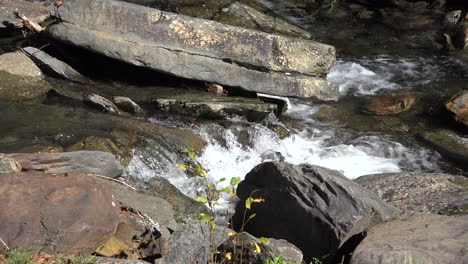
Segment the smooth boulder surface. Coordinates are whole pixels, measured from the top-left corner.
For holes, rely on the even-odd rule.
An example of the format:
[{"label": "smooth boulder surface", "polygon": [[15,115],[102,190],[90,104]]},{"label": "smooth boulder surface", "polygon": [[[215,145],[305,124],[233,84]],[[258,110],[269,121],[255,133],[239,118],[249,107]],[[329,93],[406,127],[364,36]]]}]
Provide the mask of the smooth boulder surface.
[{"label": "smooth boulder surface", "polygon": [[350,237],[363,231],[373,221],[385,220],[397,214],[398,210],[383,201],[373,193],[348,179],[339,172],[322,167],[304,164],[300,166],[282,162],[267,162],[259,165],[252,170],[239,185],[237,193],[241,200],[237,205],[236,212],[233,219],[235,228],[239,228],[242,223],[245,201],[254,190],[259,190],[252,196],[264,198],[264,202],[253,204],[249,214],[257,213],[255,218],[246,225],[244,230],[258,237],[262,236],[285,239],[300,248],[304,253],[305,259],[310,261],[313,257],[319,257],[329,254],[333,254],[336,249]]},{"label": "smooth boulder surface", "polygon": [[383,264],[406,263],[438,263],[443,264],[468,263],[468,256],[467,252],[468,244],[468,216],[458,217],[443,216],[431,214],[417,214],[410,216],[404,216],[386,223],[373,227],[367,232],[367,236],[356,249],[352,255],[351,264]]},{"label": "smooth boulder surface", "polygon": [[463,176],[453,175],[438,173],[425,173],[412,172],[408,173],[394,173],[367,175],[358,178],[353,181],[372,191],[384,200],[404,212],[410,213],[413,212],[420,212],[438,214],[453,215],[466,214],[468,206],[468,179]]},{"label": "smooth boulder surface", "polygon": [[367,111],[373,114],[380,115],[388,115],[397,114],[409,110],[416,100],[416,96],[409,94],[390,94],[388,95],[383,95],[373,96],[366,107]]},{"label": "smooth boulder surface", "polygon": [[445,106],[446,106],[447,110],[448,110],[453,113],[456,120],[468,126],[468,90],[462,90],[451,97]]},{"label": "smooth boulder surface", "polygon": [[184,78],[200,80],[228,86],[236,86],[252,91],[286,96],[305,97],[313,97],[323,100],[338,100],[338,86],[323,79],[335,62],[335,51],[333,47],[317,42],[280,36],[222,24],[212,21],[184,16],[119,1],[101,0],[97,1],[83,0],[70,0],[59,11],[64,22],[48,27],[48,32],[55,38],[92,51],[136,65],[154,69]]},{"label": "smooth boulder surface", "polygon": [[468,167],[468,139],[465,137],[453,131],[445,129],[434,129],[436,130],[425,131],[420,134],[421,138],[426,141],[432,145],[440,152],[448,157],[461,162],[460,164],[464,167]]},{"label": "smooth boulder surface", "polygon": [[48,173],[52,173],[56,174],[76,171],[84,173],[88,173],[102,175],[110,177],[117,177],[123,173],[123,167],[115,158],[113,154],[97,151],[76,151],[72,152],[52,153],[21,153],[9,154],[9,156],[17,160],[25,171],[42,171]]},{"label": "smooth boulder surface", "polygon": [[[0,178],[0,220],[0,237],[11,248],[20,248],[32,253],[44,252],[48,253],[79,254],[91,254],[113,234],[119,221],[119,209],[113,198],[109,187],[81,173],[73,173],[53,175],[40,172],[18,172],[20,173],[3,174]],[[0,250],[5,249],[4,245],[0,244]]]},{"label": "smooth boulder surface", "polygon": [[48,82],[44,80],[44,76],[41,71],[30,58],[20,51],[1,54],[0,57],[0,79],[2,80],[0,83],[0,99],[3,99],[13,101],[26,101],[39,100],[45,97],[46,93],[52,88]]}]

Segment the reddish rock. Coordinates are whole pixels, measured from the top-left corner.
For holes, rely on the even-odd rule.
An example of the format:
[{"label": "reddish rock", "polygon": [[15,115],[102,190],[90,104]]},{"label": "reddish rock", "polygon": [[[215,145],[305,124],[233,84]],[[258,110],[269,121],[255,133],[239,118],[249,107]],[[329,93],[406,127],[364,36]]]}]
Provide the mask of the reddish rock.
[{"label": "reddish rock", "polygon": [[411,94],[397,94],[393,95],[381,95],[372,97],[369,103],[366,108],[367,111],[373,114],[380,115],[388,115],[397,114],[405,111],[409,109],[414,104],[416,100],[416,96]]},{"label": "reddish rock", "polygon": [[463,90],[453,95],[445,105],[447,109],[453,113],[454,113],[455,117],[456,120],[466,125],[468,125],[468,90]]},{"label": "reddish rock", "polygon": [[[20,248],[34,254],[38,252],[72,254],[91,254],[108,239],[115,231],[119,222],[119,212],[117,204],[113,200],[110,188],[92,178],[81,173],[74,173],[55,175],[47,174],[40,172],[19,172],[0,175],[0,237],[11,248]],[[0,251],[5,247],[0,243]]]}]

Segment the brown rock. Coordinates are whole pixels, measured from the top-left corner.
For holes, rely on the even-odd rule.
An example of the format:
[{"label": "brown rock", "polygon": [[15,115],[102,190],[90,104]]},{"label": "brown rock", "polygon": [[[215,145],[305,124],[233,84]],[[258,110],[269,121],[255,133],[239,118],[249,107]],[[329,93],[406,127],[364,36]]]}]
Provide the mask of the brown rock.
[{"label": "brown rock", "polygon": [[366,108],[366,110],[373,114],[380,115],[388,115],[397,114],[407,110],[414,104],[416,100],[416,96],[411,94],[397,94],[395,95],[381,95],[372,97],[369,103]]},{"label": "brown rock", "polygon": [[460,122],[466,125],[468,125],[468,90],[462,90],[451,97],[445,106],[450,111],[455,114],[455,119]]},{"label": "brown rock", "polygon": [[0,218],[0,237],[11,248],[21,248],[31,253],[45,252],[50,253],[77,254],[90,254],[101,245],[114,233],[119,221],[118,209],[114,201],[109,187],[81,173],[76,173],[53,175],[40,172],[21,172],[2,175],[0,179]]}]

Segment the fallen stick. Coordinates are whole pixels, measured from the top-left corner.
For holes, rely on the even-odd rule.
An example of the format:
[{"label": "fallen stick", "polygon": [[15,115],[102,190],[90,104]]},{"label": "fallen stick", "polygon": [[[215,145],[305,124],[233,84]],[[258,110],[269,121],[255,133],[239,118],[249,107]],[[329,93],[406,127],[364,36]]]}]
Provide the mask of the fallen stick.
[{"label": "fallen stick", "polygon": [[34,22],[21,13],[17,10],[15,10],[14,13],[16,17],[22,20],[24,27],[34,32],[38,33],[44,31],[46,28]]},{"label": "fallen stick", "polygon": [[5,246],[7,250],[11,250],[10,249],[6,243],[4,242],[2,238],[0,238],[0,240],[4,246]]},{"label": "fallen stick", "polygon": [[112,178],[109,177],[96,174],[88,174],[86,175],[99,177],[101,178],[116,182],[126,186],[132,189],[133,190],[137,191],[137,189],[129,184],[123,181]]}]

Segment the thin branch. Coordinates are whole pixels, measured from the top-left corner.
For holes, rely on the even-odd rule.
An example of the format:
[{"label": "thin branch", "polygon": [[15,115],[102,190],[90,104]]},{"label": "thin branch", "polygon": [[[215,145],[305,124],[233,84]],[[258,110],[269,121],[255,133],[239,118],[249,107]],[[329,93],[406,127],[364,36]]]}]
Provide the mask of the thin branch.
[{"label": "thin branch", "polygon": [[11,250],[10,249],[6,243],[4,242],[2,238],[0,238],[0,240],[4,246],[5,246],[7,250]]},{"label": "thin branch", "polygon": [[45,30],[46,28],[39,25],[28,18],[17,10],[15,10],[14,13],[16,17],[22,20],[24,27],[30,30],[38,33]]},{"label": "thin branch", "polygon": [[119,183],[126,186],[135,191],[137,191],[137,189],[129,184],[123,181],[112,178],[106,176],[95,174],[86,174],[90,176],[94,176],[105,179]]}]

